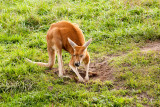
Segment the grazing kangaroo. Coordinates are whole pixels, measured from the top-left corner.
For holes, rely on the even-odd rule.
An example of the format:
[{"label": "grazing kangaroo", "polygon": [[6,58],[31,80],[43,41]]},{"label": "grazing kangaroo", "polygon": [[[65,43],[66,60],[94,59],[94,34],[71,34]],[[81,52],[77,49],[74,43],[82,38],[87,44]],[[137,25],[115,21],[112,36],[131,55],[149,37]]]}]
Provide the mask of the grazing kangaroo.
[{"label": "grazing kangaroo", "polygon": [[89,80],[89,76],[88,75],[89,69],[90,57],[87,51],[87,48],[90,43],[91,43],[92,39],[89,39],[85,44],[85,39],[83,34],[81,30],[78,26],[77,24],[73,24],[69,22],[65,21],[59,21],[61,22],[54,23],[51,25],[47,33],[46,40],[47,38],[47,47],[49,58],[49,59],[48,63],[36,62],[30,61],[32,60],[27,59],[29,62],[37,64],[41,66],[45,66],[50,68],[54,65],[55,61],[55,55],[57,52],[58,59],[59,73],[59,77],[62,77],[63,75],[63,71],[62,54],[62,49],[66,50],[68,52],[72,55],[71,59],[69,63],[70,68],[74,71],[76,75],[77,75],[80,82],[84,82],[84,80],[80,75],[77,69],[80,65],[82,61],[84,62],[86,73],[85,80],[87,81]]}]

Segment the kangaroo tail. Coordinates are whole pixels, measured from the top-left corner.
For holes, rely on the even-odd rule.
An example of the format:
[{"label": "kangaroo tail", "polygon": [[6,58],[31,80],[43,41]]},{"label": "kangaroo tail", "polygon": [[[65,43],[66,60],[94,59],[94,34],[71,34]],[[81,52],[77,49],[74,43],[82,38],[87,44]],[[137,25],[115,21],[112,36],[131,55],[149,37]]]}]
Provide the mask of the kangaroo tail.
[{"label": "kangaroo tail", "polygon": [[38,62],[31,61],[30,59],[26,58],[25,58],[27,62],[29,62],[35,64],[36,64],[43,67],[44,66],[45,67],[49,67],[49,64],[48,63]]}]

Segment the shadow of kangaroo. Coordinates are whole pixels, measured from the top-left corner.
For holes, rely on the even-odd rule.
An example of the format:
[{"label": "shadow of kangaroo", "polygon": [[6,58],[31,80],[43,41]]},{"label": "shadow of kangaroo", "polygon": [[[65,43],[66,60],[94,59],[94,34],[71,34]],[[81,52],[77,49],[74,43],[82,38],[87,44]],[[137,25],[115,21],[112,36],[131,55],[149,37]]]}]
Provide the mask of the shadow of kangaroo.
[{"label": "shadow of kangaroo", "polygon": [[[63,49],[70,53],[72,57],[69,63],[70,68],[73,70],[78,77],[79,82],[89,81],[89,77],[88,73],[89,71],[90,57],[87,51],[87,47],[88,47],[92,40],[92,38],[85,42],[85,39],[83,34],[81,30],[78,26],[77,24],[73,24],[69,22],[65,21],[59,21],[61,22],[54,23],[51,25],[47,33],[46,40],[47,38],[47,49],[49,57],[49,59],[48,63],[39,62],[35,62],[28,59],[27,60],[27,61],[38,65],[47,67],[52,68],[52,67],[55,63],[56,53],[58,57],[59,76],[59,77],[63,77],[63,68],[62,53],[62,49]],[[86,72],[85,80],[82,78],[77,69],[80,65],[83,60]]]}]

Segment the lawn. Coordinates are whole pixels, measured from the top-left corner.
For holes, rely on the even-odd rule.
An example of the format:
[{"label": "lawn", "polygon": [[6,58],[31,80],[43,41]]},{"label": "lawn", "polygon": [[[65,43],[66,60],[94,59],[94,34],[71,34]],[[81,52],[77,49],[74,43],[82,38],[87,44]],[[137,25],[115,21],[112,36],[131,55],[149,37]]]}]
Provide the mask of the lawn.
[{"label": "lawn", "polygon": [[[0,0],[0,106],[5,107],[30,106],[42,107],[61,106],[85,106],[104,107],[102,106],[111,107],[125,107],[136,106],[140,107],[147,106],[160,106],[160,51],[151,50],[143,53],[142,48],[149,43],[160,42],[160,4],[159,0]],[[49,72],[47,68],[31,64],[25,61],[25,57],[35,61],[48,62],[48,57],[46,39],[46,34],[51,24],[62,20],[69,21],[73,23],[77,23],[84,33],[86,41],[90,38],[94,39],[88,48],[91,58],[91,63],[95,63],[103,61],[107,61],[108,68],[112,69],[113,77],[111,80],[100,81],[96,80],[91,80],[86,83],[78,83],[73,79],[59,78],[56,74]],[[69,69],[68,64],[71,57],[67,52],[63,51],[63,60],[65,69]],[[57,60],[54,67],[58,67]]]}]

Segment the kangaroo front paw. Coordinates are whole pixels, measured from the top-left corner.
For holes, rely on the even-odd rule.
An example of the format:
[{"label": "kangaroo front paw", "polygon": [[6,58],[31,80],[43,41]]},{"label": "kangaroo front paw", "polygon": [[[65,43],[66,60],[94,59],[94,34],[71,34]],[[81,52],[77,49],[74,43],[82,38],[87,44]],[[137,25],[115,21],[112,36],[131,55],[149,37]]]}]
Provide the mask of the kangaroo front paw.
[{"label": "kangaroo front paw", "polygon": [[85,81],[89,81],[89,77],[87,75],[85,78]]},{"label": "kangaroo front paw", "polygon": [[57,75],[61,78],[63,77],[63,74],[61,74]]}]

